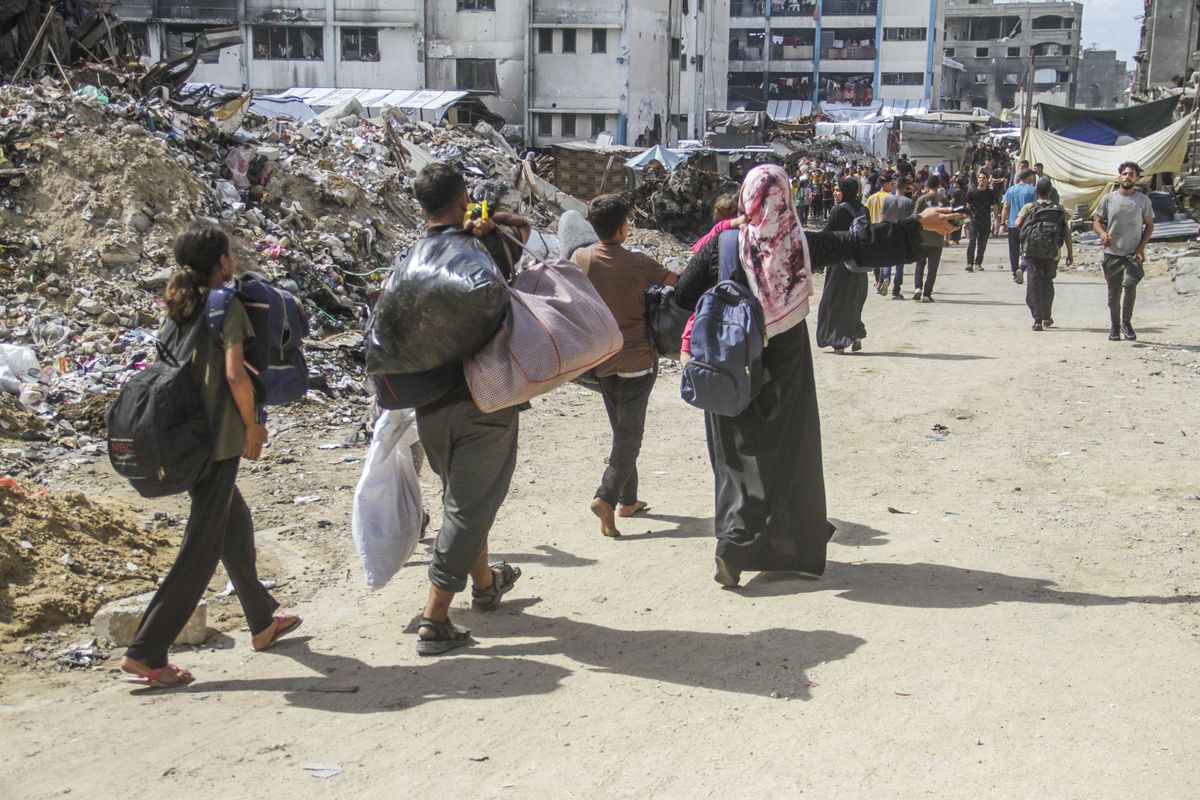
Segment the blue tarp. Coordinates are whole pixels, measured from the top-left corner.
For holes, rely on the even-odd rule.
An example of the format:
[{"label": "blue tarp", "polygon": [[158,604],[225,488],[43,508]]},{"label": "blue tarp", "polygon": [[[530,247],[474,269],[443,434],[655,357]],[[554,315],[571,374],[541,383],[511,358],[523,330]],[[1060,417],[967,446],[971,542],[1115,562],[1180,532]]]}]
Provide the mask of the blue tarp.
[{"label": "blue tarp", "polygon": [[1114,146],[1121,137],[1128,136],[1125,132],[1119,130],[1098,120],[1090,118],[1083,118],[1055,132],[1059,136],[1077,141],[1104,146]]}]

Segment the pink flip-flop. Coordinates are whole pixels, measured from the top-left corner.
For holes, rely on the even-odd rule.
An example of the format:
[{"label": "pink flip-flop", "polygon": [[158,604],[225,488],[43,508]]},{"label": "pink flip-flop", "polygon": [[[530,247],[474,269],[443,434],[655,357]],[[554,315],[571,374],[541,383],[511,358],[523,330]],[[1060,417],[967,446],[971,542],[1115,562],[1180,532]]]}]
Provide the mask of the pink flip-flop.
[{"label": "pink flip-flop", "polygon": [[[144,675],[133,675],[125,680],[130,683],[150,688],[161,689],[182,687],[194,682],[195,678],[191,673],[173,664],[169,663],[164,667],[152,669]],[[172,672],[179,676],[176,681],[162,681],[162,675]]]}]

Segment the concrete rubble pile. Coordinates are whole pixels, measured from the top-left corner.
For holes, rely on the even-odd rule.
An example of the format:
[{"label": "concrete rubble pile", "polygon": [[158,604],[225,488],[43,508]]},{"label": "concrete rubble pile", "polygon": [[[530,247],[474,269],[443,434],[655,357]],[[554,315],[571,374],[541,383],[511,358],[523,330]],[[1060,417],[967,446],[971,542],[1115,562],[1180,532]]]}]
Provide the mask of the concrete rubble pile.
[{"label": "concrete rubble pile", "polygon": [[645,227],[658,229],[685,241],[693,241],[708,231],[712,224],[711,215],[714,202],[722,194],[736,191],[738,184],[731,179],[714,172],[684,166],[671,173],[647,174],[633,192],[636,223]]},{"label": "concrete rubble pile", "polygon": [[[161,317],[161,293],[175,266],[170,247],[176,233],[194,217],[217,218],[232,235],[239,265],[261,273],[303,299],[314,333],[308,345],[311,395],[365,402],[359,347],[368,298],[398,256],[420,236],[423,225],[410,185],[417,169],[432,159],[454,162],[466,172],[473,197],[524,212],[539,226],[550,225],[569,201],[543,180],[487,125],[475,130],[415,122],[387,109],[381,118],[365,119],[360,108],[335,109],[307,123],[255,116],[244,102],[223,105],[204,117],[180,110],[181,103],[116,87],[79,86],[72,91],[63,83],[44,78],[33,86],[0,86],[0,387],[52,424],[47,439],[102,456],[103,413],[117,387],[154,353],[153,338]],[[27,466],[0,456],[0,466],[9,474],[32,474]]]}]

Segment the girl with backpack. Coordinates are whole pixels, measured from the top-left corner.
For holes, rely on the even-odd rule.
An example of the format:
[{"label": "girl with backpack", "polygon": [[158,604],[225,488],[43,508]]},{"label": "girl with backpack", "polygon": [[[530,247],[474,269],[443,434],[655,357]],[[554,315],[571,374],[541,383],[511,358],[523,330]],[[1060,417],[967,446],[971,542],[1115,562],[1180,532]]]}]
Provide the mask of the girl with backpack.
[{"label": "girl with backpack", "polygon": [[[224,347],[217,345],[207,333],[199,336],[190,360],[209,423],[213,460],[189,492],[192,505],[178,556],[152,598],[121,664],[122,670],[135,676],[138,682],[154,688],[174,688],[194,681],[191,673],[168,662],[168,650],[196,608],[220,562],[224,564],[242,606],[255,650],[265,650],[301,624],[301,617],[273,615],[279,604],[258,581],[251,514],[235,483],[241,457],[257,461],[267,440],[267,430],[259,421],[254,386],[244,364],[244,345],[255,333],[241,301],[230,300],[222,330]],[[169,343],[181,341],[194,325],[204,326],[208,292],[233,279],[234,261],[228,237],[217,225],[196,221],[175,239],[174,255],[181,268],[169,280],[165,295],[168,320],[159,337]]]},{"label": "girl with backpack", "polygon": [[[866,268],[916,260],[920,253],[922,228],[948,234],[957,218],[946,209],[929,209],[919,218],[867,226],[856,232],[805,232],[797,218],[786,170],[770,164],[752,169],[740,188],[739,211],[747,217],[738,234],[734,280],[747,287],[760,303],[767,344],[761,355],[767,381],[746,408],[735,416],[705,412],[706,430],[716,485],[715,531],[717,540],[715,580],[726,588],[738,585],[742,571],[801,571],[817,575],[824,573],[827,543],[834,530],[827,518],[819,416],[807,324],[813,267],[855,261]],[[709,242],[692,259],[676,286],[675,302],[691,311],[721,276],[719,239]]]},{"label": "girl with backpack", "polygon": [[[869,282],[866,272],[854,272],[844,265],[832,265],[826,271],[825,284],[818,311],[818,320],[816,328],[817,348],[833,347],[835,353],[843,354],[848,346],[854,352],[861,351],[866,332],[862,319],[862,312],[869,293]],[[825,231],[850,231],[856,219],[867,215],[867,210],[861,201],[858,179],[847,178],[842,180],[835,190],[835,198],[838,202],[829,216]]]}]

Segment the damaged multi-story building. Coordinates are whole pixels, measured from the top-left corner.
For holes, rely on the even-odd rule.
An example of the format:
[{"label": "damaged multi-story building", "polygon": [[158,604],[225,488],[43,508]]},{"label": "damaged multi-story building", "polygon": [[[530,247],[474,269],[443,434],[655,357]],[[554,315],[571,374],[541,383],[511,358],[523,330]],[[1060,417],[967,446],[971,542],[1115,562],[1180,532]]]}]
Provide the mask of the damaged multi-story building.
[{"label": "damaged multi-story building", "polygon": [[1133,90],[1137,96],[1148,96],[1152,87],[1184,84],[1198,65],[1195,57],[1200,49],[1200,2],[1196,0],[1146,0],[1139,51],[1134,58],[1136,63]]},{"label": "damaged multi-story building", "polygon": [[792,104],[785,117],[815,104],[865,106],[884,104],[935,107],[940,94],[942,32],[946,0],[771,0],[732,0],[730,11],[728,106],[732,109],[764,110],[775,104]]},{"label": "damaged multi-story building", "polygon": [[463,89],[480,93],[489,110],[525,130],[526,142],[534,147],[609,134],[616,143],[673,143],[703,128],[703,110],[724,107],[728,0],[594,0],[586,4],[557,0],[372,0],[297,0],[299,5],[283,9],[269,0],[200,0],[200,5],[170,0],[124,0],[116,10],[136,34],[146,61],[156,61],[189,51],[196,33],[220,24],[239,26],[245,45],[205,55],[192,80],[260,90],[283,90],[298,87],[341,87],[393,89]]},{"label": "damaged multi-story building", "polygon": [[1027,0],[1021,3],[1002,0],[949,0],[945,18],[946,32],[944,55],[962,64],[965,70],[957,102],[960,108],[981,107],[998,114],[1017,105],[1018,92],[1023,97],[1031,88],[1034,98],[1071,107],[1076,103],[1083,3],[1058,0]]}]

